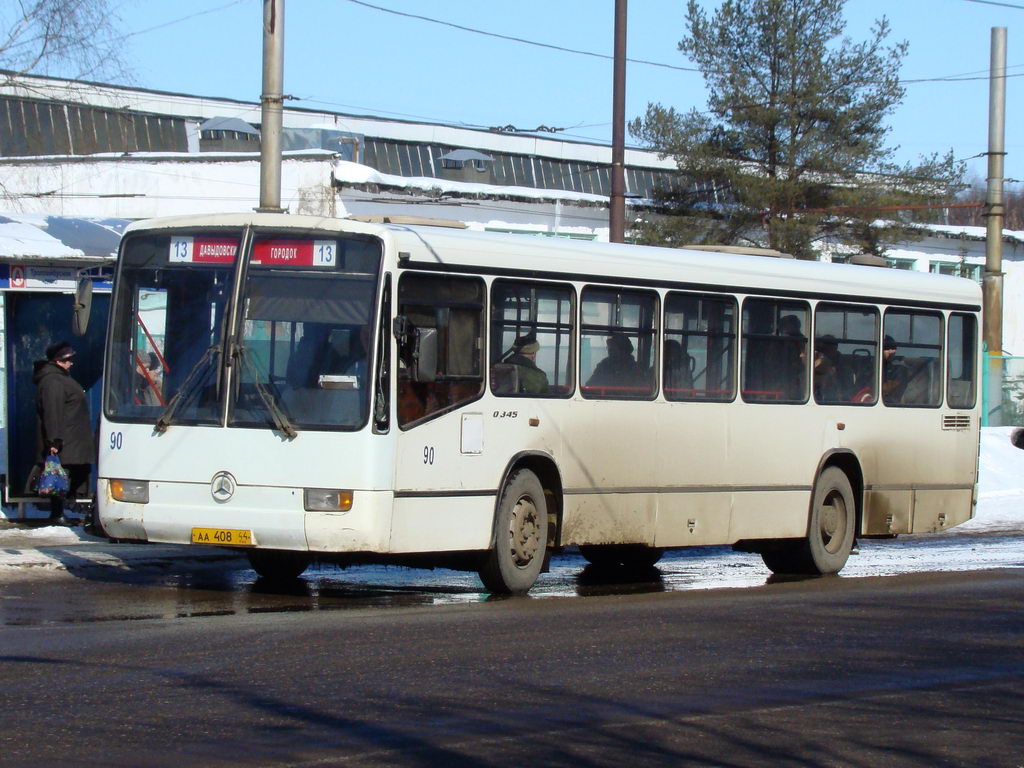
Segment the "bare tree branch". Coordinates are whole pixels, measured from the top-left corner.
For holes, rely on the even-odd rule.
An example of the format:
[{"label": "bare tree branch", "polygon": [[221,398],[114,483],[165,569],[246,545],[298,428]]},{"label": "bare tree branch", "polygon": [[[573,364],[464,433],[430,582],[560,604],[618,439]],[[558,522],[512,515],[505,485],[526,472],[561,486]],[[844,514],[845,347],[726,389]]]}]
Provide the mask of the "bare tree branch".
[{"label": "bare tree branch", "polygon": [[37,74],[82,79],[87,76],[117,81],[126,79],[128,70],[125,63],[119,29],[121,21],[107,0],[9,0],[0,6],[0,68],[19,74]]}]

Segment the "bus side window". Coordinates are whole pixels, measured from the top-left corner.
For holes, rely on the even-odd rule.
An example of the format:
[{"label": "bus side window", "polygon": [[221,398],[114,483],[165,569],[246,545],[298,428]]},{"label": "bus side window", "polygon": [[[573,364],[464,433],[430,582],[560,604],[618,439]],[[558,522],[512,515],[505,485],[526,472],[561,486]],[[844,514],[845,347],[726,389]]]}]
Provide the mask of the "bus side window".
[{"label": "bus side window", "polygon": [[674,401],[701,400],[729,401],[734,397],[735,315],[735,300],[730,297],[670,292],[666,298],[664,330],[663,389],[665,399]]},{"label": "bus side window", "polygon": [[[481,394],[483,387],[483,333],[484,283],[478,279],[405,273],[399,282],[397,311],[401,326],[410,330],[399,342],[399,358],[397,402],[399,426],[404,427],[451,409],[474,399]],[[436,369],[432,378],[427,371],[415,377],[411,374],[415,364],[421,362],[413,359],[415,347],[412,340],[417,329],[431,329],[436,341]]]},{"label": "bus side window", "polygon": [[743,336],[743,377],[742,396],[746,402],[801,403],[807,400],[809,306],[803,302],[785,301],[770,299],[746,299],[742,312]]},{"label": "bus side window", "polygon": [[582,292],[582,317],[580,353],[580,370],[581,392],[587,398],[630,399],[651,397],[657,392],[654,372],[659,352],[656,348],[658,309],[658,296],[654,293],[592,287],[588,286]]},{"label": "bus side window", "polygon": [[948,366],[947,399],[949,408],[973,408],[976,400],[976,352],[977,324],[974,315],[954,313],[950,315],[948,329]]},{"label": "bus side window", "polygon": [[490,375],[492,393],[503,396],[566,397],[572,394],[573,386],[572,345],[575,309],[574,293],[571,287],[555,284],[502,280],[498,279],[491,286]]},{"label": "bus side window", "polygon": [[891,309],[886,311],[883,324],[885,344],[882,380],[883,401],[889,406],[936,407],[942,403],[942,388],[941,375],[943,342],[942,335],[942,316],[937,313],[909,310]]},{"label": "bus side window", "polygon": [[813,395],[817,403],[834,405],[854,403],[868,406],[877,401],[877,371],[879,314],[875,308],[840,304],[821,303],[815,308],[814,351],[812,366]]}]

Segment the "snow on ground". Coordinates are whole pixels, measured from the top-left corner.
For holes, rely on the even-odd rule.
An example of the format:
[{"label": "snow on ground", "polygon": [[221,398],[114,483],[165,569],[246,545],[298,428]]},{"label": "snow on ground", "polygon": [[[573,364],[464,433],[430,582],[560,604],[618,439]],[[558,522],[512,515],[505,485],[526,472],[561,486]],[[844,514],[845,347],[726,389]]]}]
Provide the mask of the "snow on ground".
[{"label": "snow on ground", "polygon": [[1010,441],[1011,434],[1019,428],[1011,427],[982,428],[979,470],[979,496],[975,519],[951,530],[955,532],[1024,532],[1024,451],[1014,446]]}]

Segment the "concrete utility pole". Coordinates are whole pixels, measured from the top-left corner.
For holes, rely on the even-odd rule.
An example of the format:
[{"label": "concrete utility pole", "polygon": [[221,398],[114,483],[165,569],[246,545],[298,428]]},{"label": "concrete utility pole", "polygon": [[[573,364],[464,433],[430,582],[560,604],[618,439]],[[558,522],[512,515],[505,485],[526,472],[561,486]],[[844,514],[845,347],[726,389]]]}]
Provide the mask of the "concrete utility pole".
[{"label": "concrete utility pole", "polygon": [[625,108],[627,0],[616,0],[615,5],[613,88],[613,117],[611,184],[609,223],[609,241],[615,243],[624,243],[625,206],[624,151],[625,129]]},{"label": "concrete utility pole", "polygon": [[1005,95],[1007,27],[994,27],[991,31],[990,94],[987,190],[985,214],[987,223],[986,240],[986,264],[983,282],[983,307],[984,339],[989,355],[1002,355],[1002,316],[1003,274],[1001,266],[1004,207],[1003,184],[1005,149],[1004,141],[1005,127]]},{"label": "concrete utility pole", "polygon": [[263,74],[261,104],[261,163],[259,212],[278,213],[284,212],[280,205],[281,195],[281,138],[283,103],[283,57],[285,0],[263,0]]}]

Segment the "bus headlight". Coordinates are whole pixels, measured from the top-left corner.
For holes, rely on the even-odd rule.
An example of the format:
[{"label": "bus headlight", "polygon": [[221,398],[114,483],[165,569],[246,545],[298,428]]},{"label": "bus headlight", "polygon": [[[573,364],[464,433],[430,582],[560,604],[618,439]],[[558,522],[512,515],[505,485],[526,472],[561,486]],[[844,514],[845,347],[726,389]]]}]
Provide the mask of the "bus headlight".
[{"label": "bus headlight", "polygon": [[115,479],[109,481],[109,485],[111,497],[116,501],[145,504],[149,502],[149,482],[140,480],[127,480]]},{"label": "bus headlight", "polygon": [[304,507],[306,511],[347,511],[351,509],[353,502],[353,492],[349,490],[323,489],[312,489],[306,488],[304,492]]}]

